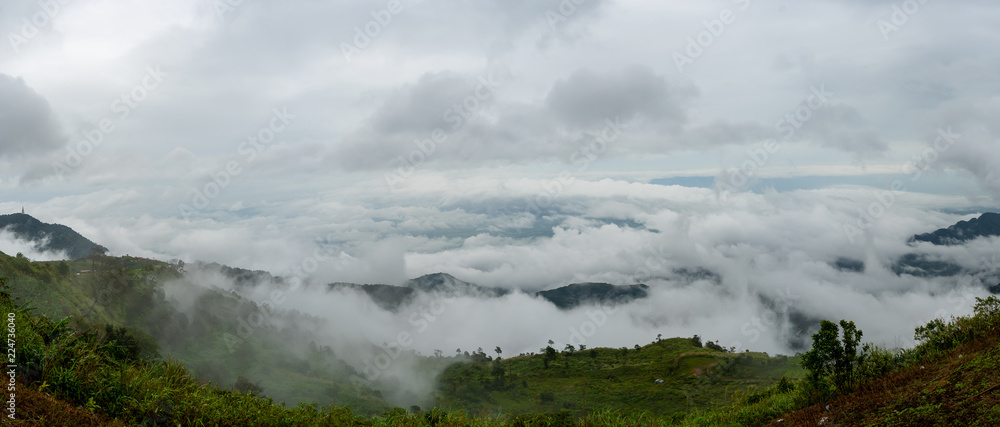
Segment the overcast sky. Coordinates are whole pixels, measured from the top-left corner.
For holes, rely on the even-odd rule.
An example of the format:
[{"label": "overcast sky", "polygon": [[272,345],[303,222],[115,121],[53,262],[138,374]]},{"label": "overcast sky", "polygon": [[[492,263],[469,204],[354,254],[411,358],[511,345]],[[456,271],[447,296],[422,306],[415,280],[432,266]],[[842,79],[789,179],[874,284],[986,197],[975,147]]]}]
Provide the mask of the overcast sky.
[{"label": "overcast sky", "polygon": [[[697,2],[618,0],[344,1],[182,0],[162,2],[8,0],[0,11],[0,211],[26,211],[43,221],[67,224],[116,253],[209,261],[288,274],[319,251],[336,257],[311,272],[319,281],[394,282],[441,270],[484,285],[540,288],[584,280],[631,282],[652,254],[676,254],[675,265],[701,266],[750,280],[725,277],[731,289],[768,294],[805,280],[815,291],[841,279],[834,270],[810,271],[802,259],[821,267],[843,255],[885,264],[906,251],[906,237],[945,226],[995,206],[1000,192],[1000,121],[1000,4],[992,1],[808,1],[728,0]],[[913,300],[875,301],[876,275],[852,285],[873,305],[824,306],[827,290],[801,294],[811,309],[861,314],[903,307]],[[788,191],[746,191],[764,177],[821,177],[828,187]],[[690,176],[715,177],[710,189],[659,185],[652,180]],[[924,288],[928,307],[936,284],[912,278],[892,280],[891,289]],[[926,315],[915,308],[900,326]],[[883,336],[899,332],[894,323]]]}]

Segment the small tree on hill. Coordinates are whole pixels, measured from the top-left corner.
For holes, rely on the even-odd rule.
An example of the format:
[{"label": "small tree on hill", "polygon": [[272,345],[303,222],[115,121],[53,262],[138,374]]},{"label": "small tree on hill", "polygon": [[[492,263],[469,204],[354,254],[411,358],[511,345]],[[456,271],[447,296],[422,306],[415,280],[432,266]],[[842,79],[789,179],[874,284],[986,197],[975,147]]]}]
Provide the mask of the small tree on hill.
[{"label": "small tree on hill", "polygon": [[547,346],[544,350],[543,360],[544,368],[547,369],[549,368],[549,363],[556,360],[558,356],[558,352],[551,346]]},{"label": "small tree on hill", "polygon": [[836,391],[843,393],[850,391],[856,384],[855,368],[863,362],[864,356],[858,354],[857,349],[862,333],[853,322],[841,320],[840,324],[844,333],[841,341],[840,336],[840,331],[837,324],[823,319],[820,327],[820,331],[813,335],[813,347],[802,356],[802,366],[808,371],[807,381],[812,388],[821,394],[825,394],[828,389],[828,383],[832,384]]},{"label": "small tree on hill", "polygon": [[695,334],[691,339],[691,344],[695,347],[702,348],[703,346],[701,338],[699,335]]}]

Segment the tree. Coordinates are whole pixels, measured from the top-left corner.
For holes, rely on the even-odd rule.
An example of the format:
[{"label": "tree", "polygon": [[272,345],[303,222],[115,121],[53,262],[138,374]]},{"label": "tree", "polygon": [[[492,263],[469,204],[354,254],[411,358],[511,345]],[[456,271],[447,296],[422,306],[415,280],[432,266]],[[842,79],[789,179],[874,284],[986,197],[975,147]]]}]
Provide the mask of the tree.
[{"label": "tree", "polygon": [[494,379],[494,387],[497,389],[502,389],[505,384],[505,370],[499,359],[493,362],[492,374]]},{"label": "tree", "polygon": [[703,346],[701,338],[699,335],[695,334],[691,339],[691,342],[693,346],[700,348],[704,347]]},{"label": "tree", "polygon": [[566,344],[566,345],[564,348],[564,349],[568,354],[572,354],[576,349],[575,348],[572,344]]},{"label": "tree", "polygon": [[808,383],[816,390],[824,394],[828,388],[827,383],[831,383],[836,391],[843,393],[849,392],[856,384],[855,370],[864,360],[864,355],[858,355],[857,347],[863,334],[858,330],[853,322],[841,320],[840,325],[843,330],[843,339],[840,335],[840,329],[837,324],[823,319],[817,333],[813,335],[813,347],[802,356],[802,366],[808,371],[807,378]]},{"label": "tree", "polygon": [[499,360],[502,353],[502,350],[500,346],[496,346],[496,347],[494,350],[495,353],[497,353],[497,360]]},{"label": "tree", "polygon": [[729,350],[725,348],[718,344],[718,340],[715,341],[708,341],[705,343],[705,347],[711,349],[725,353]]},{"label": "tree", "polygon": [[835,368],[836,374],[835,383],[839,389],[848,390],[853,390],[856,385],[856,381],[855,368],[860,367],[864,360],[864,354],[859,355],[857,348],[863,333],[857,329],[853,321],[849,322],[845,320],[841,320],[840,325],[843,332],[843,357],[835,363]]},{"label": "tree", "polygon": [[240,393],[249,394],[259,396],[262,394],[263,390],[261,386],[257,384],[252,382],[243,376],[239,376],[233,386],[233,390]]},{"label": "tree", "polygon": [[556,360],[558,356],[558,352],[551,346],[547,346],[544,350],[543,360],[544,368],[548,369],[550,362]]},{"label": "tree", "polygon": [[60,275],[64,276],[68,276],[70,272],[70,266],[64,261],[60,261],[57,265],[57,270]]}]

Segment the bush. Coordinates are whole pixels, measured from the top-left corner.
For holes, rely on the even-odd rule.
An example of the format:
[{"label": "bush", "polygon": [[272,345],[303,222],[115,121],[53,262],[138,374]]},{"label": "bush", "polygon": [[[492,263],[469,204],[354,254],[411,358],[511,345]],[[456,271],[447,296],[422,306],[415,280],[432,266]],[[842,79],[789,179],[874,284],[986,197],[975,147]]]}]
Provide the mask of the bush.
[{"label": "bush", "polygon": [[858,355],[857,346],[863,333],[856,328],[853,322],[841,320],[840,325],[843,330],[843,337],[841,341],[838,325],[824,319],[821,323],[820,331],[813,335],[813,348],[802,355],[802,366],[808,371],[807,380],[810,384],[811,390],[820,396],[825,396],[828,384],[832,384],[837,392],[846,393],[853,389],[857,381],[856,368],[864,362],[864,354]]},{"label": "bush", "polygon": [[777,392],[783,394],[788,393],[795,390],[795,384],[791,381],[785,376],[782,376],[778,383],[774,386]]},{"label": "bush", "polygon": [[254,383],[248,379],[240,375],[233,386],[233,390],[240,393],[244,394],[248,394],[256,396],[261,396],[263,392],[263,388],[258,384]]},{"label": "bush", "polygon": [[107,324],[103,335],[99,343],[104,354],[117,361],[129,363],[145,360],[159,359],[159,348],[154,338],[139,330],[123,327],[117,327]]}]

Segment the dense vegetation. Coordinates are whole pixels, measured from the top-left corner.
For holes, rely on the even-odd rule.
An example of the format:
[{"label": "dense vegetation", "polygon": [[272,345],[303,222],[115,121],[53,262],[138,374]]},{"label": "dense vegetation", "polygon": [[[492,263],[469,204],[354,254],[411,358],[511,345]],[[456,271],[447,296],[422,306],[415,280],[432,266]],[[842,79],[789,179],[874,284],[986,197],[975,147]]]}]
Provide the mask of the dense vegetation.
[{"label": "dense vegetation", "polygon": [[[350,404],[360,414],[375,415],[392,407],[376,391],[353,384],[348,379],[357,372],[337,358],[329,347],[308,344],[302,337],[312,325],[308,319],[280,331],[269,325],[260,325],[241,337],[238,327],[252,315],[262,313],[259,306],[232,294],[218,290],[206,290],[187,281],[175,267],[159,261],[130,257],[111,257],[96,255],[77,261],[33,262],[21,256],[11,257],[0,253],[0,276],[8,277],[8,291],[14,303],[33,307],[33,313],[59,319],[67,318],[67,325],[78,331],[105,331],[109,325],[117,330],[123,328],[138,340],[151,344],[150,356],[169,355],[189,369],[196,379],[222,385],[233,385],[242,377],[261,386],[271,398],[291,405],[306,402]],[[181,308],[177,298],[184,298],[185,307]]]},{"label": "dense vegetation", "polygon": [[[660,339],[646,345],[620,349],[546,346],[537,353],[505,358],[499,347],[491,357],[481,350],[452,357],[423,357],[424,364],[451,363],[440,377],[434,402],[422,408],[392,409],[375,391],[337,379],[353,369],[341,365],[329,348],[313,348],[306,359],[281,350],[288,344],[263,328],[231,353],[223,331],[228,318],[254,308],[234,295],[214,292],[200,303],[213,308],[190,317],[170,307],[161,283],[184,276],[172,266],[155,260],[96,256],[80,261],[36,262],[0,254],[0,275],[5,277],[0,298],[1,313],[13,313],[17,334],[18,418],[48,425],[197,425],[520,426],[541,425],[566,426],[757,425],[783,420],[784,425],[814,425],[822,419],[847,425],[996,425],[1000,420],[1000,389],[994,376],[1000,361],[1000,302],[994,297],[978,299],[973,316],[931,321],[914,332],[920,344],[911,350],[885,349],[861,343],[862,333],[849,321],[823,322],[810,351],[798,357],[770,357],[761,353],[732,353],[699,337]],[[270,375],[257,368],[214,362],[235,355],[272,365]],[[298,403],[272,397],[297,388],[304,391]],[[307,400],[310,388],[326,400]],[[287,390],[279,380],[259,380],[286,376]],[[189,359],[182,361],[163,354],[179,354]]]}]

